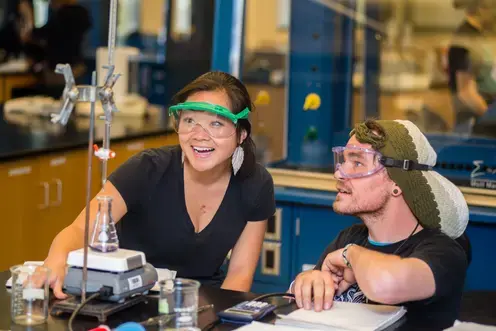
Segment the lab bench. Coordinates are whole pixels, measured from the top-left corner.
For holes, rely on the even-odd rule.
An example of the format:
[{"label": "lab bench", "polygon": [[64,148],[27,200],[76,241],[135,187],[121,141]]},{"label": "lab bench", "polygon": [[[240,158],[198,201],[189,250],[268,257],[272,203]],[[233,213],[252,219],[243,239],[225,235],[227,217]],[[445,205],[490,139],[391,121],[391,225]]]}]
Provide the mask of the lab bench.
[{"label": "lab bench", "polygon": [[[89,120],[85,118],[77,118],[64,127],[52,124],[47,120],[33,120],[26,124],[14,124],[1,118],[0,123],[0,184],[2,188],[2,198],[0,204],[2,215],[2,227],[0,249],[3,253],[0,257],[0,269],[5,270],[12,265],[28,260],[41,260],[45,258],[55,235],[74,220],[84,207],[86,199]],[[108,161],[107,175],[133,155],[144,149],[177,144],[177,135],[167,126],[167,121],[159,117],[141,118],[120,118],[116,116],[112,121],[110,148],[117,153],[115,158]],[[98,192],[101,186],[101,161],[94,156],[92,163],[92,197]],[[102,146],[104,122],[98,120],[95,128],[94,143]]]},{"label": "lab bench", "polygon": [[[276,206],[276,213],[269,221],[261,254],[251,291],[259,293],[286,291],[290,284],[301,271],[312,269],[325,249],[337,236],[340,231],[361,221],[355,217],[339,215],[333,211],[332,204],[336,197],[336,192],[288,187],[276,186],[275,192]],[[465,286],[467,291],[471,290],[496,291],[496,265],[493,255],[496,250],[496,210],[492,208],[470,205],[470,220],[466,231],[472,245],[472,260],[467,275]]]}]

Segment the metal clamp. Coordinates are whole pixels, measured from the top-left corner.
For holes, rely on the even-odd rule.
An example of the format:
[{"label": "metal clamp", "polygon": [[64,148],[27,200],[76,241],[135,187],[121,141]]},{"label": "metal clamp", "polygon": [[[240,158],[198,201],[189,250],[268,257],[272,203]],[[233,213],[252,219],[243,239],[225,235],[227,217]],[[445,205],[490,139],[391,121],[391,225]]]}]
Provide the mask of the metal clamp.
[{"label": "metal clamp", "polygon": [[113,94],[113,87],[121,74],[114,74],[115,66],[104,66],[108,71],[103,86],[99,87],[96,87],[98,93],[92,93],[94,88],[90,85],[76,85],[72,69],[70,64],[57,64],[55,72],[64,76],[65,86],[62,96],[63,103],[61,111],[57,114],[51,114],[51,121],[54,123],[61,123],[62,125],[66,125],[74,107],[77,102],[86,102],[97,101],[94,99],[100,99],[105,115],[106,121],[111,121],[111,112],[117,112],[118,110],[115,104]]},{"label": "metal clamp", "polygon": [[410,168],[410,160],[404,160],[403,163],[403,170],[409,170]]}]

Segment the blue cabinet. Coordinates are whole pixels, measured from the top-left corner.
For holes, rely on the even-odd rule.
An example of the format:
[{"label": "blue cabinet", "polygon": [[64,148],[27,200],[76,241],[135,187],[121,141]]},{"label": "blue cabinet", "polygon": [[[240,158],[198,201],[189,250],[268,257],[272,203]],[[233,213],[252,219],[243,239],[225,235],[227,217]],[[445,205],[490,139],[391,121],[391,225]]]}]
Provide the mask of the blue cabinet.
[{"label": "blue cabinet", "polygon": [[288,285],[291,281],[291,255],[293,236],[293,229],[294,209],[291,204],[283,203],[278,203],[276,207],[276,212],[274,216],[269,219],[260,257],[255,275],[255,282],[251,290],[260,293],[278,291],[286,291]]},{"label": "blue cabinet", "polygon": [[492,255],[496,250],[496,219],[496,211],[488,208],[472,207],[470,213],[470,221],[466,231],[470,241],[472,252],[472,259],[471,264],[468,270],[465,285],[466,289],[471,290],[496,290],[496,258]]},{"label": "blue cabinet", "polygon": [[357,218],[339,215],[332,211],[332,207],[323,207],[308,205],[300,205],[295,208],[295,228],[296,240],[295,238],[294,273],[295,276],[302,271],[312,268],[326,248],[338,235],[340,231],[358,222]]}]

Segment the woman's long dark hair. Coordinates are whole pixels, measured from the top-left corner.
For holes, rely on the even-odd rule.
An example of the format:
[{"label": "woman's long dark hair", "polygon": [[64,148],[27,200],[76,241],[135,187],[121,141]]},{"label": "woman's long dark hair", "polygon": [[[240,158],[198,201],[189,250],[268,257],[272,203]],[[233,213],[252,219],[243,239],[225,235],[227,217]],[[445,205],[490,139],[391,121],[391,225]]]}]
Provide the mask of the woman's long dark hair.
[{"label": "woman's long dark hair", "polygon": [[[245,86],[236,78],[229,74],[224,72],[214,71],[202,75],[194,80],[173,96],[172,101],[173,104],[181,103],[186,101],[188,97],[196,93],[206,91],[224,91],[228,97],[230,102],[231,110],[234,114],[237,114],[247,107],[251,112],[254,108],[251,98]],[[244,151],[244,160],[237,176],[244,178],[249,176],[253,173],[256,164],[255,145],[251,137],[251,123],[246,119],[242,119],[238,121],[237,130],[237,134],[238,142],[243,130],[247,132],[246,138],[241,145]]]}]

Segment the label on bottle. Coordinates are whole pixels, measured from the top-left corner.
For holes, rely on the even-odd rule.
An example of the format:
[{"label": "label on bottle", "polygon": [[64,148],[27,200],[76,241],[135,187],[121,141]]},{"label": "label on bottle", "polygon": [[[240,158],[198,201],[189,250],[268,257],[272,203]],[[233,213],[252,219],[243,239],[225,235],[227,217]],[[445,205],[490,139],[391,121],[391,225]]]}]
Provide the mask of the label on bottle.
[{"label": "label on bottle", "polygon": [[139,275],[137,276],[136,276],[129,278],[128,279],[129,286],[130,290],[133,290],[142,287],[143,285],[142,279],[140,275]]}]

